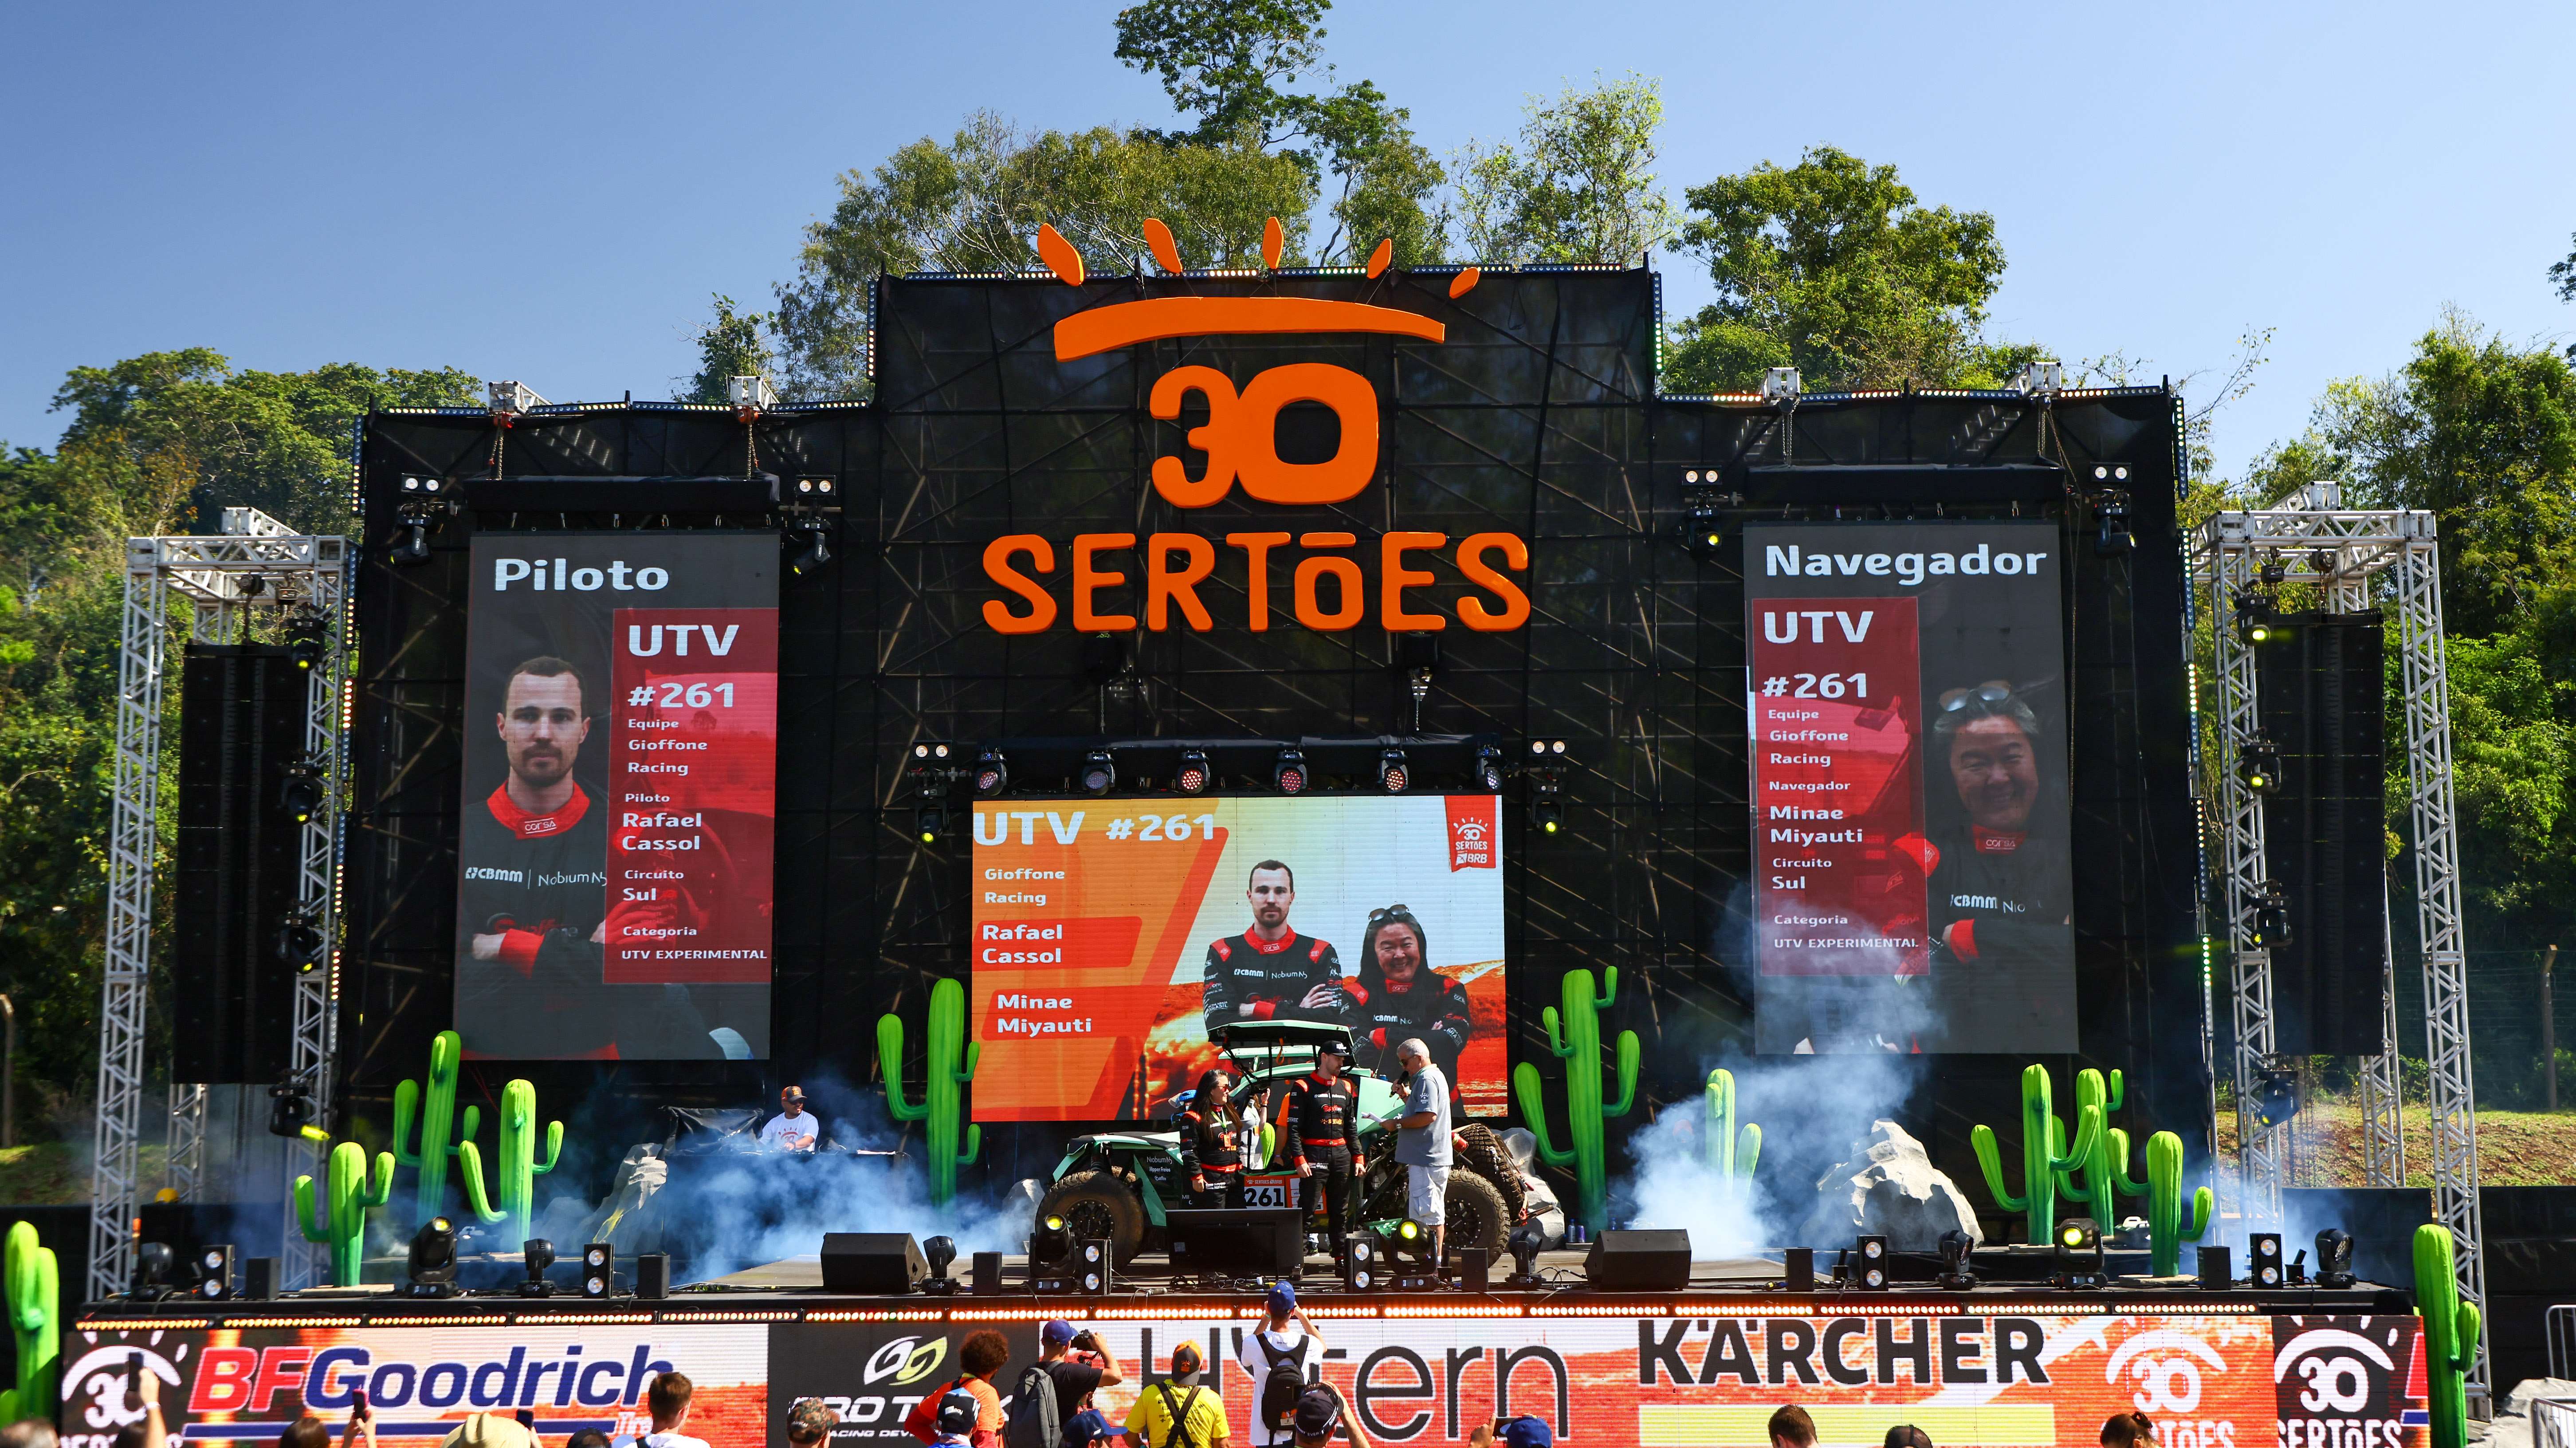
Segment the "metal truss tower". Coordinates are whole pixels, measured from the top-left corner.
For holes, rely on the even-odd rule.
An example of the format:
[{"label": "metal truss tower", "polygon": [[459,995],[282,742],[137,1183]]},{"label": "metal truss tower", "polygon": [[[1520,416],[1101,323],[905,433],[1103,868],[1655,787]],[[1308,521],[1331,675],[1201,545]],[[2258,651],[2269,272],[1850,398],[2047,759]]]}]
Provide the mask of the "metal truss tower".
[{"label": "metal truss tower", "polygon": [[[2439,549],[2434,516],[2422,510],[2343,510],[2336,485],[2311,485],[2277,510],[2220,513],[2204,524],[2191,550],[2195,586],[2204,590],[2212,627],[2220,722],[2217,778],[2224,914],[2233,965],[2234,1072],[2239,1118],[2240,1209],[2249,1223],[2279,1222],[2285,1128],[2257,1129],[2251,1087],[2276,1054],[2270,953],[2246,946],[2260,890],[2268,878],[2261,800],[2238,778],[2239,750],[2259,732],[2254,654],[2233,628],[2236,602],[2252,595],[2267,564],[2276,582],[2317,588],[2335,612],[2360,611],[2386,601],[2396,612],[2402,664],[2406,759],[2430,1068],[2436,1214],[2457,1240],[2457,1284],[2464,1299],[2483,1303],[2483,1254],[2446,664],[2441,608]],[[2366,1166],[2372,1184],[2396,1185],[2404,1179],[2391,929],[2382,962],[2382,1050],[2362,1063]],[[2483,1338],[2471,1376],[2473,1395],[2485,1395],[2489,1369]]]},{"label": "metal truss tower", "polygon": [[[235,642],[252,615],[301,616],[319,628],[318,652],[307,677],[305,752],[321,769],[324,802],[304,826],[299,851],[299,906],[331,945],[324,967],[298,976],[294,998],[290,1071],[312,1089],[317,1121],[329,1121],[337,971],[339,827],[347,775],[344,749],[346,604],[352,550],[344,537],[299,535],[255,508],[226,508],[220,534],[132,538],[128,544],[123,613],[89,1265],[92,1293],[114,1291],[132,1278],[144,1077],[143,1053],[152,931],[162,713],[173,593],[191,608],[190,639],[210,643]],[[172,1083],[170,1098],[172,1185],[185,1190],[201,1181],[204,1086]],[[279,1252],[287,1286],[311,1285],[318,1280],[320,1256],[289,1224]],[[309,1147],[287,1151],[286,1177],[313,1169],[319,1157]]]}]

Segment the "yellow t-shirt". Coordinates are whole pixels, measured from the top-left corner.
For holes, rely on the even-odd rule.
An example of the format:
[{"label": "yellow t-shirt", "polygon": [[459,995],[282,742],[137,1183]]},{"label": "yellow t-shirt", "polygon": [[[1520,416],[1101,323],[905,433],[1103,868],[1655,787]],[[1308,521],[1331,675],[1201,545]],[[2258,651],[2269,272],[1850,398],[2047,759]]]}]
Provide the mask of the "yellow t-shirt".
[{"label": "yellow t-shirt", "polygon": [[[1125,1429],[1138,1435],[1145,1448],[1163,1448],[1172,1437],[1172,1408],[1188,1404],[1180,1448],[1210,1448],[1227,1440],[1228,1428],[1221,1400],[1215,1390],[1199,1387],[1195,1402],[1191,1401],[1192,1389],[1170,1384],[1144,1387],[1123,1425]],[[1171,1407],[1165,1405],[1164,1388],[1170,1388]]]}]

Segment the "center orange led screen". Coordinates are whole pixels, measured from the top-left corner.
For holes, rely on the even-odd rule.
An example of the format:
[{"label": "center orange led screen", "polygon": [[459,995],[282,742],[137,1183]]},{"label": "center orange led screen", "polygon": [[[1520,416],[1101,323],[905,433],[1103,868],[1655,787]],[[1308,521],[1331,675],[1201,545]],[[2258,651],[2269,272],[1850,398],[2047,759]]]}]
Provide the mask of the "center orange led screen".
[{"label": "center orange led screen", "polygon": [[1422,1038],[1468,1115],[1503,1115],[1506,1089],[1503,872],[1497,796],[1012,801],[975,807],[971,1037],[983,1045],[973,1099],[977,1121],[1150,1119],[1167,1115],[1215,1056],[1210,1029],[1229,1022],[1315,1019],[1349,1026],[1363,1067],[1392,1078],[1399,1043]]}]

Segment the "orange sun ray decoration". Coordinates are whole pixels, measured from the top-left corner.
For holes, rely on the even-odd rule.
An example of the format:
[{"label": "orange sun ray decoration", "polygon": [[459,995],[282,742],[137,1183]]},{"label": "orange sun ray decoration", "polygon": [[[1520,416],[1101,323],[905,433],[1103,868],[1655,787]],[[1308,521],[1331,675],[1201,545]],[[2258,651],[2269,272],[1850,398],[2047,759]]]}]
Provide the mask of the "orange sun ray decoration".
[{"label": "orange sun ray decoration", "polygon": [[1382,239],[1373,250],[1366,263],[1366,276],[1373,279],[1383,274],[1391,262],[1392,254],[1392,237]]},{"label": "orange sun ray decoration", "polygon": [[1037,239],[1037,248],[1040,258],[1052,272],[1068,285],[1079,286],[1084,282],[1086,275],[1085,263],[1079,252],[1050,224],[1042,224]]},{"label": "orange sun ray decoration", "polygon": [[1143,232],[1149,249],[1155,260],[1167,273],[1180,274],[1185,270],[1172,233],[1166,224],[1158,218],[1147,218],[1143,223]]},{"label": "orange sun ray decoration", "polygon": [[1262,253],[1265,267],[1274,269],[1278,266],[1284,245],[1284,232],[1278,217],[1272,216],[1266,220],[1262,240]]},{"label": "orange sun ray decoration", "polygon": [[1448,294],[1453,299],[1461,297],[1476,287],[1481,279],[1480,268],[1469,266],[1458,272],[1449,285]]}]

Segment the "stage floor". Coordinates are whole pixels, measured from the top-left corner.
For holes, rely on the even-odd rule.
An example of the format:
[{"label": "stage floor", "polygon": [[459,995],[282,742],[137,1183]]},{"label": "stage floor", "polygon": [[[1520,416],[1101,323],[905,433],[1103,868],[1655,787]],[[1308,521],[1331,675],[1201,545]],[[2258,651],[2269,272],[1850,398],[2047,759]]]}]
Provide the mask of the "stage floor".
[{"label": "stage floor", "polygon": [[[704,1281],[691,1290],[722,1288],[765,1290],[821,1288],[820,1253],[790,1257]],[[1692,1287],[1757,1287],[1780,1280],[1781,1263],[1778,1258],[1750,1257],[1692,1261]],[[1544,1251],[1537,1260],[1539,1277],[1581,1284],[1587,1248]],[[1163,1253],[1141,1253],[1121,1275],[1134,1282],[1159,1284],[1171,1281],[1170,1261]],[[1318,1289],[1335,1285],[1333,1268],[1320,1255],[1308,1260],[1304,1281]],[[1007,1288],[1026,1282],[1026,1256],[1012,1253],[1004,1258],[1004,1280]],[[1495,1282],[1511,1269],[1508,1258],[1494,1265]],[[962,1261],[950,1269],[963,1278],[967,1264]]]}]

